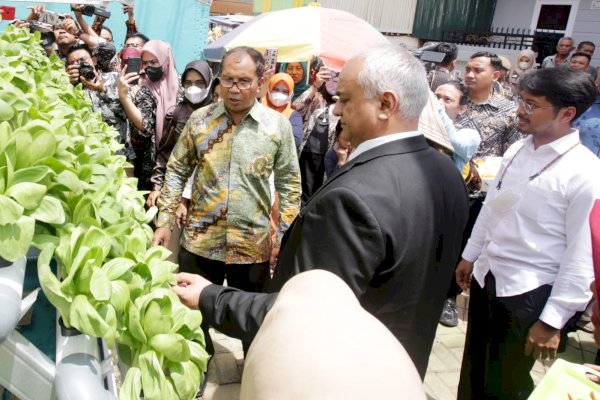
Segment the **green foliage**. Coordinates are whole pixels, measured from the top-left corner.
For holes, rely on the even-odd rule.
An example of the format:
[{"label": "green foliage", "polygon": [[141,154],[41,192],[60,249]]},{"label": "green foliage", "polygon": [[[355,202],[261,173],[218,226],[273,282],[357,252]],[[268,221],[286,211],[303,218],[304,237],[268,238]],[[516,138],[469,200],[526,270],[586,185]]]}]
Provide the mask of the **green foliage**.
[{"label": "green foliage", "polygon": [[[120,399],[137,399],[143,391],[145,399],[193,399],[208,359],[200,326],[201,314],[184,307],[170,288],[175,282],[173,273],[177,266],[166,260],[170,253],[165,248],[150,248],[152,231],[147,224],[156,215],[156,209],[145,210],[143,193],[136,191],[136,179],[126,177],[125,169],[128,165],[124,157],[114,154],[121,146],[114,140],[117,132],[103,122],[99,113],[92,113],[88,97],[81,89],[70,84],[62,63],[55,56],[47,58],[39,45],[39,35],[10,27],[0,35],[0,211],[0,257],[13,261],[24,256],[31,245],[42,249],[38,262],[38,274],[43,291],[60,313],[66,326],[75,328],[86,334],[104,338],[109,345],[118,344],[121,358],[130,366],[120,395]],[[50,269],[52,259],[57,263],[60,280]]]}]

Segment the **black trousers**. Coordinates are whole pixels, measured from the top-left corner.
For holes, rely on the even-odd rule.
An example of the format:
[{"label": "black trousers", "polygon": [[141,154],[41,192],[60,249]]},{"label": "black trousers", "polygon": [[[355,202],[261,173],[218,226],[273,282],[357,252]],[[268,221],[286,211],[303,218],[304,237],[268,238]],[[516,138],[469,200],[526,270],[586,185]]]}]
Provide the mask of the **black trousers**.
[{"label": "black trousers", "polygon": [[484,289],[473,278],[470,291],[469,319],[457,398],[461,400],[470,399],[523,399],[527,399],[535,387],[529,373],[535,362],[534,357],[524,355],[525,344],[529,328],[538,320],[552,289],[552,285],[544,285],[526,293],[509,297],[497,297],[494,275],[487,273]]},{"label": "black trousers", "polygon": [[302,193],[301,200],[302,205],[306,204],[310,198],[322,185],[324,181],[325,171],[324,154],[318,154],[304,151],[300,154],[299,165],[300,165]]},{"label": "black trousers", "polygon": [[[198,274],[204,277],[215,284],[222,285],[227,278],[228,286],[233,287],[250,292],[264,292],[270,280],[270,270],[268,261],[260,263],[244,264],[226,264],[220,261],[212,260],[194,254],[182,247],[178,256],[179,268],[179,272],[184,272]],[[202,326],[205,336],[207,352],[212,356],[214,353],[214,347],[208,331],[208,324],[203,320]],[[242,342],[245,354],[250,346],[250,342]]]}]

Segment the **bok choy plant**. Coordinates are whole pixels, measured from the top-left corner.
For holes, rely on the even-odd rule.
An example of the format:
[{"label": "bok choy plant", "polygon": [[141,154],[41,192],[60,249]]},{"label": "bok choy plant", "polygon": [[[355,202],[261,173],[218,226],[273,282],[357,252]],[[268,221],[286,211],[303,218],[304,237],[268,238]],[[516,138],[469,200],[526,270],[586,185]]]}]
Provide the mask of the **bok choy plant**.
[{"label": "bok choy plant", "polygon": [[[85,334],[104,338],[109,345],[117,344],[122,361],[129,366],[119,399],[136,399],[143,395],[145,399],[194,399],[208,360],[201,324],[201,314],[182,305],[170,288],[175,282],[173,273],[178,266],[166,260],[170,253],[162,247],[151,248],[152,230],[148,224],[156,213],[156,209],[144,210],[144,193],[136,191],[136,179],[127,177],[125,157],[115,154],[121,147],[115,139],[117,132],[102,121],[100,114],[92,112],[90,102],[80,86],[72,87],[59,57],[47,57],[39,44],[40,34],[10,26],[0,34],[0,257],[11,262],[24,256],[32,245],[42,250],[38,260],[38,273],[42,290],[61,315],[64,324]],[[52,260],[56,261],[58,276],[50,268]]]}]

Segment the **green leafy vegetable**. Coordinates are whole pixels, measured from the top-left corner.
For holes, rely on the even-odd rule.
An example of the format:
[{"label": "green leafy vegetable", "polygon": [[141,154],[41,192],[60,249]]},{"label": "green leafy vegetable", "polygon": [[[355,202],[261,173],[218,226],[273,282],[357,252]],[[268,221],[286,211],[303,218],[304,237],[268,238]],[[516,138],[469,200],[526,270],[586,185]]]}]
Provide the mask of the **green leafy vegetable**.
[{"label": "green leafy vegetable", "polygon": [[[100,113],[92,112],[87,94],[70,84],[62,62],[55,56],[47,57],[39,44],[40,35],[10,26],[0,34],[0,256],[11,262],[24,256],[32,244],[42,250],[38,260],[38,276],[44,293],[61,315],[66,326],[76,328],[84,334],[101,337],[110,345],[117,343],[121,353],[121,359],[129,365],[120,396],[121,400],[137,399],[143,394],[146,399],[193,399],[208,359],[200,324],[202,320],[200,313],[184,306],[170,289],[177,266],[167,260],[170,253],[162,247],[151,248],[152,230],[148,224],[156,214],[157,208],[145,209],[144,194],[136,189],[136,179],[127,177],[126,169],[130,167],[123,156],[116,153],[122,146],[116,142],[117,132],[102,121]],[[58,276],[49,268],[52,260],[56,261]]]}]

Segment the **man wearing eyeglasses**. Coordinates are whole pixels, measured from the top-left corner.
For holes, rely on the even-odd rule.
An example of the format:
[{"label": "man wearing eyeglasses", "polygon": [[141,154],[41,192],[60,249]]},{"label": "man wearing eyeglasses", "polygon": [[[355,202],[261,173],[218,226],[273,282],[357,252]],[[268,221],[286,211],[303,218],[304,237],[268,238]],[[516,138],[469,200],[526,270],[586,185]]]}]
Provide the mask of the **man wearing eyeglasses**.
[{"label": "man wearing eyeglasses", "polygon": [[[220,78],[222,101],[200,109],[192,114],[171,154],[158,204],[160,210],[153,244],[167,246],[176,223],[176,210],[187,179],[197,167],[194,177],[191,203],[183,232],[179,262],[182,271],[200,274],[216,284],[222,284],[226,277],[228,285],[247,291],[262,292],[270,279],[270,259],[276,257],[281,238],[298,213],[300,202],[300,175],[294,138],[289,120],[277,112],[257,102],[256,98],[264,83],[264,60],[262,55],[252,48],[238,47],[227,52],[223,57]],[[274,173],[274,185],[280,199],[280,220],[276,243],[271,242],[269,219],[272,201],[269,181],[270,173]]]},{"label": "man wearing eyeglasses", "polygon": [[536,359],[555,358],[560,341],[560,330],[576,312],[584,310],[591,296],[590,286],[593,276],[589,217],[594,201],[600,197],[600,182],[597,177],[600,166],[600,160],[580,142],[578,131],[570,126],[596,99],[596,88],[587,75],[561,68],[535,70],[523,75],[519,83],[518,117],[520,130],[530,135],[511,146],[505,153],[500,170],[492,185],[456,271],[457,282],[463,290],[470,289],[469,322],[457,399],[527,399],[534,387],[530,372]]},{"label": "man wearing eyeglasses", "polygon": [[[362,306],[389,329],[406,349],[422,378],[425,374],[447,288],[457,259],[467,212],[467,191],[462,178],[450,159],[431,148],[418,129],[418,121],[429,97],[425,70],[421,63],[404,48],[392,44],[371,49],[350,59],[341,71],[336,93],[339,97],[333,111],[340,119],[344,137],[348,139],[354,149],[347,163],[329,178],[305,206],[284,237],[280,256],[268,294],[248,293],[211,284],[200,276],[189,274],[177,274],[179,285],[173,288],[187,306],[199,308],[206,319],[228,335],[251,340],[262,323],[281,289],[292,276],[308,270],[323,269],[334,273],[348,285]],[[315,352],[312,356],[316,363],[328,355]],[[333,335],[324,329],[323,335]]]}]

